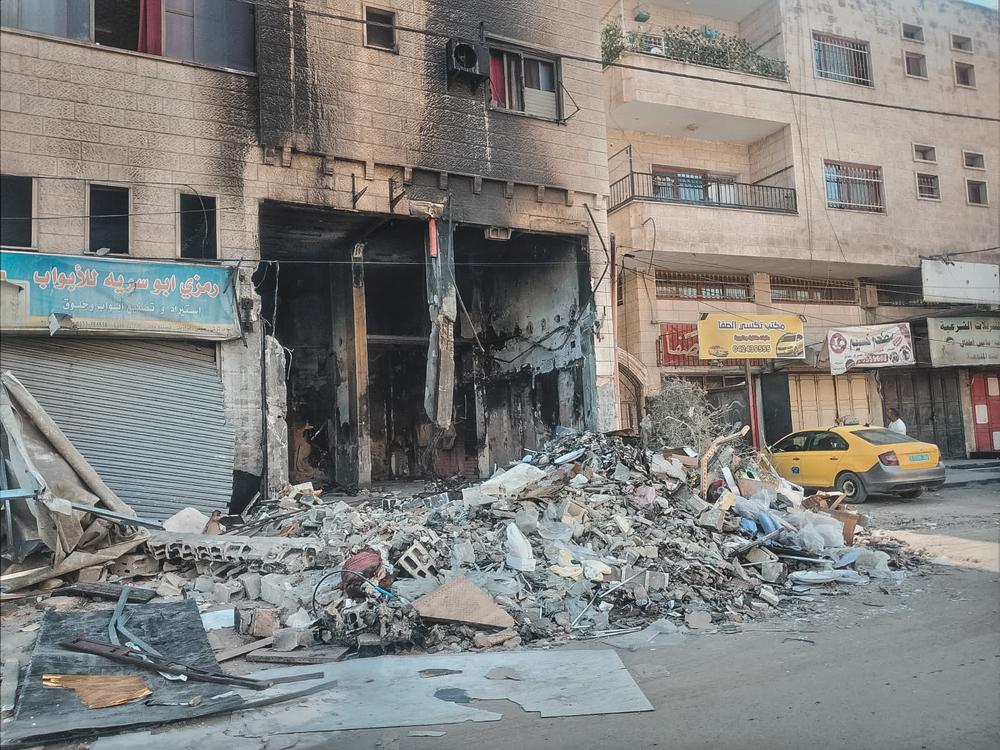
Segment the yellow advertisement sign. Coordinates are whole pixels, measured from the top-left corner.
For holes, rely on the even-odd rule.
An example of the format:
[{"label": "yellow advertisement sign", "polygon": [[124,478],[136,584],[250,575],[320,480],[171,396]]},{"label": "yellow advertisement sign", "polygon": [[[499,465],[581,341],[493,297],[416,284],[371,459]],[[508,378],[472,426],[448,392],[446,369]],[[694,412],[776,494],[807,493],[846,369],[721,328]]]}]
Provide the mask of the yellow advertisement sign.
[{"label": "yellow advertisement sign", "polygon": [[802,319],[794,315],[763,315],[712,313],[705,316],[698,324],[699,359],[708,360],[755,359],[805,359],[805,344]]}]

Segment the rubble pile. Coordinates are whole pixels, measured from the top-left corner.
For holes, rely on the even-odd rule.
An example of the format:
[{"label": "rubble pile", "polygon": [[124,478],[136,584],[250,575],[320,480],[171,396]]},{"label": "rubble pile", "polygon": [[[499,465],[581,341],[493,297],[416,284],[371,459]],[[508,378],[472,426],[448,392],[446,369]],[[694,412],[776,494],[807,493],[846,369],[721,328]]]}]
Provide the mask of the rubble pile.
[{"label": "rubble pile", "polygon": [[[575,433],[558,438],[481,483],[418,497],[373,493],[359,505],[319,495],[308,485],[291,488],[284,498],[258,511],[259,518],[201,541],[214,557],[191,553],[189,544],[174,543],[172,556],[154,531],[150,544],[159,556],[198,561],[203,573],[187,585],[191,596],[236,607],[239,631],[258,637],[276,637],[276,648],[292,648],[310,641],[313,630],[325,641],[379,652],[417,647],[432,651],[555,643],[573,638],[621,634],[658,622],[695,629],[756,619],[818,583],[866,583],[870,576],[897,577],[886,551],[849,544],[864,517],[838,507],[835,494],[804,498],[799,488],[777,477],[761,454],[732,448],[741,433],[716,441],[698,458],[692,450],[653,452],[617,436]],[[239,564],[231,551],[244,542],[271,547],[268,567],[248,552]],[[285,555],[292,565],[275,565]]]}]

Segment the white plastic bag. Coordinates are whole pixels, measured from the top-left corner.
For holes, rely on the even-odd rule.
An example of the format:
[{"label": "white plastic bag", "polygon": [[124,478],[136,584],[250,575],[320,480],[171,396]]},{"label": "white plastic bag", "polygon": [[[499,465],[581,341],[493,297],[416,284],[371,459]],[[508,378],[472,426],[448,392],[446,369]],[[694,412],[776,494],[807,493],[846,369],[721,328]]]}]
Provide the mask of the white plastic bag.
[{"label": "white plastic bag", "polygon": [[536,563],[530,543],[514,522],[510,522],[506,528],[508,551],[505,561],[507,567],[525,572],[535,571]]}]

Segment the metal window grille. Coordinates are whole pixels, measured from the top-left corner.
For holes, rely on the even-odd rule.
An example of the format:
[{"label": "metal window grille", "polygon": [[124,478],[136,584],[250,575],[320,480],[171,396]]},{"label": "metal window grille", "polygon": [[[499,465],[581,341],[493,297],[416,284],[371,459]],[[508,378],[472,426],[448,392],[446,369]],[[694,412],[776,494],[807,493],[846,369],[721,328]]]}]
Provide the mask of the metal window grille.
[{"label": "metal window grille", "polygon": [[816,74],[820,77],[867,86],[872,86],[870,50],[867,42],[860,41],[814,32],[813,37],[813,49]]},{"label": "metal window grille", "polygon": [[923,174],[917,173],[917,186],[918,196],[922,198],[940,199],[939,180],[938,175],[927,174]]},{"label": "metal window grille", "polygon": [[658,299],[696,299],[742,301],[748,301],[753,298],[751,277],[746,275],[695,274],[664,271],[656,271],[656,295]]},{"label": "metal window grille", "polygon": [[876,212],[884,212],[885,208],[882,171],[878,166],[856,165],[833,162],[825,162],[825,176],[828,207],[832,208]]},{"label": "metal window grille", "polygon": [[858,286],[851,280],[820,280],[790,277],[776,277],[771,277],[771,295],[773,301],[779,301],[799,303],[837,303],[856,304],[859,300]]}]

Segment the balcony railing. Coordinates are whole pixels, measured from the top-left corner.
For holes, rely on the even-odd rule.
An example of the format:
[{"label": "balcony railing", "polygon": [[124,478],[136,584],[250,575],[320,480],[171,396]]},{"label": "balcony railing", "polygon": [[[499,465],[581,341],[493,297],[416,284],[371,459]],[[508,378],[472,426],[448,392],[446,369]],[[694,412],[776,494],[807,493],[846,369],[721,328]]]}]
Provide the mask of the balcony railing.
[{"label": "balcony railing", "polygon": [[783,81],[787,79],[787,67],[784,61],[757,54],[746,41],[738,37],[715,32],[708,36],[704,30],[681,27],[666,28],[661,32],[627,31],[615,23],[605,27],[602,36],[602,52],[605,65],[614,61],[624,51],[639,52],[684,62],[757,75]]},{"label": "balcony railing", "polygon": [[796,189],[734,182],[711,177],[675,175],[666,176],[647,173],[632,172],[610,185],[610,211],[615,209],[633,200],[648,200],[660,202],[743,209],[779,213],[797,213]]}]

